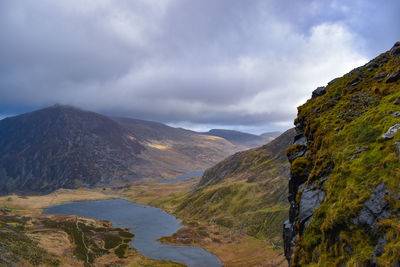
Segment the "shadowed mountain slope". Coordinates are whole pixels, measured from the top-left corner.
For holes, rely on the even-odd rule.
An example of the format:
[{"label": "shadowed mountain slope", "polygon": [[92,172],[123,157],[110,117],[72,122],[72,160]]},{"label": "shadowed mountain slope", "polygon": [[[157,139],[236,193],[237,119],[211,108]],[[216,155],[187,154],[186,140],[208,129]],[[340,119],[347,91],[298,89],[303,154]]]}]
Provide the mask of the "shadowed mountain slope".
[{"label": "shadowed mountain slope", "polygon": [[49,108],[13,117],[7,118],[0,121],[0,192],[5,193],[19,191],[48,192],[62,187],[71,188],[83,185],[90,186],[109,183],[117,177],[130,179],[138,176],[135,170],[130,167],[138,161],[137,155],[145,149],[138,141],[130,139],[124,129],[117,122],[99,114],[64,106],[54,106]]}]

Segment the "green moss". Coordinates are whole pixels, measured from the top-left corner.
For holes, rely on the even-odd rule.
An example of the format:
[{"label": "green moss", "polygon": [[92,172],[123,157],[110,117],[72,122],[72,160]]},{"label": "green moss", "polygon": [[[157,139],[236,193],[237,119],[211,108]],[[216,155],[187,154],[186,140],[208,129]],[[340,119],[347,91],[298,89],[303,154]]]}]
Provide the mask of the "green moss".
[{"label": "green moss", "polygon": [[[354,70],[326,88],[327,94],[310,100],[298,109],[299,113],[296,121],[303,124],[308,143],[307,147],[308,151],[307,157],[298,158],[292,163],[291,172],[303,178],[309,183],[322,184],[326,195],[323,203],[314,212],[314,219],[297,240],[294,265],[301,266],[335,266],[339,265],[356,266],[365,266],[371,261],[373,252],[380,236],[385,233],[387,241],[383,255],[377,259],[382,266],[394,266],[399,259],[399,219],[397,215],[381,224],[377,231],[353,223],[351,219],[357,217],[365,202],[380,183],[385,183],[388,189],[395,195],[400,195],[400,164],[394,148],[394,143],[400,141],[400,133],[391,140],[384,140],[381,136],[393,125],[400,122],[400,118],[393,117],[392,113],[399,110],[398,106],[393,104],[394,99],[400,97],[399,85],[395,83],[389,84],[375,80],[374,76],[383,72],[389,73],[400,66],[400,60],[392,58],[387,62],[383,59],[387,53],[377,58],[381,66],[375,71],[369,71],[364,67],[359,69],[365,73],[361,74]],[[391,210],[398,210],[400,206],[397,199],[391,199],[389,205]],[[361,82],[355,86],[347,86],[357,77]],[[297,147],[290,147],[287,152],[295,154]],[[366,148],[360,151],[361,147]]]},{"label": "green moss", "polygon": [[291,165],[291,170],[290,168],[291,173],[296,175],[299,177],[308,177],[309,174],[311,169],[311,164],[309,160],[305,157],[299,157],[294,160]]},{"label": "green moss", "polygon": [[105,250],[106,249],[110,249],[114,248],[123,242],[119,235],[115,234],[106,234],[104,238],[105,245],[104,243]]},{"label": "green moss", "polygon": [[114,251],[116,255],[120,258],[125,258],[126,256],[126,254],[129,248],[129,245],[127,244],[122,244]]}]

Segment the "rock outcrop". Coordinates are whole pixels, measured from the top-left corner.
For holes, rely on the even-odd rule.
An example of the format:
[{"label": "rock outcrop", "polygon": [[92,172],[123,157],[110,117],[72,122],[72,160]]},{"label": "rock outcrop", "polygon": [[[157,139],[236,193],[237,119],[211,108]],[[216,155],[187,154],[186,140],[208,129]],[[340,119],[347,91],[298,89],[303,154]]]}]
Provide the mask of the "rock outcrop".
[{"label": "rock outcrop", "polygon": [[285,254],[290,266],[400,266],[400,256],[397,251],[400,240],[400,163],[400,120],[398,102],[400,95],[399,85],[400,75],[400,41],[392,49],[340,78],[333,80],[323,89],[319,88],[313,92],[312,98],[299,108],[295,123],[296,135],[291,146],[286,151],[291,167],[288,199],[290,204],[289,219],[283,224],[283,233]]}]

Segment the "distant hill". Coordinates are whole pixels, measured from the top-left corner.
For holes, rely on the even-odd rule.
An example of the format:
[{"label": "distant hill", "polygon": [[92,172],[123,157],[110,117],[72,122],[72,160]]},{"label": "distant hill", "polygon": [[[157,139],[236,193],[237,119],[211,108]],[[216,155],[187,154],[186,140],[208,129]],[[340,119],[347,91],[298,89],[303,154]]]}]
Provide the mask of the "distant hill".
[{"label": "distant hill", "polygon": [[242,148],[222,138],[171,127],[160,123],[124,118],[112,118],[92,112],[79,109],[73,107],[56,105],[48,108],[0,120],[0,194],[5,194],[13,192],[22,192],[26,193],[35,192],[45,193],[60,188],[75,188],[81,186],[100,186],[125,184],[143,178],[162,179],[171,178],[187,172],[203,170]]},{"label": "distant hill", "polygon": [[294,129],[290,129],[269,143],[260,147],[236,153],[206,170],[201,179],[197,188],[185,195],[176,211],[178,215],[187,218],[211,221],[223,226],[241,231],[245,233],[262,239],[267,238],[278,244],[282,245],[282,224],[288,216],[289,205],[287,201],[287,185],[289,174],[289,165],[285,151],[292,143],[295,133]]},{"label": "distant hill", "polygon": [[278,131],[274,131],[272,132],[267,132],[260,135],[264,140],[268,141],[268,142],[273,140],[275,138],[282,134],[283,133]]},{"label": "distant hill", "polygon": [[210,131],[201,133],[203,134],[220,137],[225,139],[236,145],[242,146],[247,148],[251,147],[251,148],[260,146],[270,141],[274,138],[280,135],[280,132],[265,133],[262,135],[256,135],[239,131],[234,130],[218,129],[211,129]]}]

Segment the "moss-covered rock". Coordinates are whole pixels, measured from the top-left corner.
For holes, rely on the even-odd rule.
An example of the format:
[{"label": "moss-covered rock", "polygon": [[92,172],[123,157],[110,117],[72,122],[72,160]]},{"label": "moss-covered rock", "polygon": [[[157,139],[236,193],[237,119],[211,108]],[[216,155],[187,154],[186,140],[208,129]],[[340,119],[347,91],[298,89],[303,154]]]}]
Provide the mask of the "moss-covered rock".
[{"label": "moss-covered rock", "polygon": [[[292,162],[289,189],[290,212],[288,221],[284,225],[285,253],[292,266],[363,266],[368,265],[397,266],[399,262],[400,218],[398,213],[400,205],[400,161],[396,150],[397,144],[400,140],[400,134],[392,128],[400,123],[400,117],[392,115],[399,111],[396,101],[400,96],[400,82],[394,78],[400,66],[400,56],[397,43],[392,50],[382,54],[368,63],[329,83],[325,89],[325,93],[311,99],[298,108],[298,115],[295,121],[298,141],[304,138],[305,151],[301,151],[299,144],[288,148],[287,153]],[[305,189],[323,193],[323,202],[316,201],[312,206],[312,220],[301,220],[300,213],[303,208],[302,195]],[[384,135],[391,129],[389,139]]]}]

